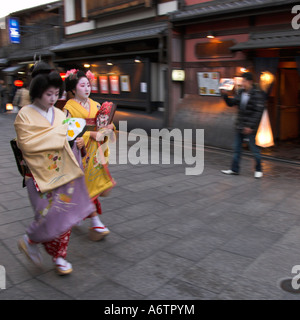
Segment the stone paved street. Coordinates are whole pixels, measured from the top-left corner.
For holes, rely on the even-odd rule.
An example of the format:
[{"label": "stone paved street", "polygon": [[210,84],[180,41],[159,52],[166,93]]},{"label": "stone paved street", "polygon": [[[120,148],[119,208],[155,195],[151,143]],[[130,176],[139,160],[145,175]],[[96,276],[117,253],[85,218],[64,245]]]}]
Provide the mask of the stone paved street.
[{"label": "stone paved street", "polygon": [[15,114],[0,114],[0,121],[0,228],[0,264],[6,268],[6,290],[0,290],[0,299],[59,299],[142,300],[157,299],[186,300],[243,299],[299,299],[300,295],[289,293],[280,288],[280,280],[292,277],[291,271],[294,265],[300,265],[300,191],[299,187],[300,167],[273,161],[264,161],[263,165],[265,176],[260,180],[253,179],[253,159],[245,155],[242,162],[242,170],[240,176],[224,176],[220,169],[229,169],[232,153],[205,148],[205,167],[202,175],[197,176],[185,175],[185,165],[137,165],[127,164],[110,166],[111,172],[118,184],[109,197],[101,199],[103,212],[102,220],[112,232],[104,241],[92,242],[87,237],[89,221],[73,229],[67,258],[73,265],[73,274],[62,278],[55,274],[50,258],[43,250],[44,265],[42,269],[35,267],[18,251],[17,241],[24,233],[33,216],[26,188],[22,189],[22,179],[18,172],[9,142],[15,135],[13,125]]}]

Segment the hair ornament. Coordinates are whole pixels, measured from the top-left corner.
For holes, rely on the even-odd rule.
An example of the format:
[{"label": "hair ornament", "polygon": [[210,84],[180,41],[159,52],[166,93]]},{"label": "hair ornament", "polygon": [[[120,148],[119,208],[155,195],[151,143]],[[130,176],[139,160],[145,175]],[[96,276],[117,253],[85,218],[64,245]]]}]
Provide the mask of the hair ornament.
[{"label": "hair ornament", "polygon": [[72,70],[68,70],[66,73],[65,78],[68,78],[68,76],[70,80],[76,79],[77,78],[77,74],[79,70],[77,69],[70,69]]},{"label": "hair ornament", "polygon": [[86,72],[86,76],[90,82],[94,81],[95,79],[95,77],[93,73],[89,70]]}]

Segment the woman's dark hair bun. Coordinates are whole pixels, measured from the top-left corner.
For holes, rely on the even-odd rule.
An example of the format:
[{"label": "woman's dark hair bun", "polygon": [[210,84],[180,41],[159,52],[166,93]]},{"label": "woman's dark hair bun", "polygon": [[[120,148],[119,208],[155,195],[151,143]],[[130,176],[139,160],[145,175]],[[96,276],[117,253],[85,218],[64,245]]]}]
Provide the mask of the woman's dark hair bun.
[{"label": "woman's dark hair bun", "polygon": [[54,69],[52,68],[51,68],[49,64],[43,61],[41,61],[34,65],[32,70],[31,77],[33,78],[39,74],[48,74]]},{"label": "woman's dark hair bun", "polygon": [[30,96],[32,101],[37,98],[41,98],[44,92],[50,87],[54,87],[59,89],[59,97],[61,97],[63,93],[64,89],[64,85],[63,81],[58,72],[54,71],[49,72],[51,73],[40,73],[35,75],[31,82],[30,87]]}]

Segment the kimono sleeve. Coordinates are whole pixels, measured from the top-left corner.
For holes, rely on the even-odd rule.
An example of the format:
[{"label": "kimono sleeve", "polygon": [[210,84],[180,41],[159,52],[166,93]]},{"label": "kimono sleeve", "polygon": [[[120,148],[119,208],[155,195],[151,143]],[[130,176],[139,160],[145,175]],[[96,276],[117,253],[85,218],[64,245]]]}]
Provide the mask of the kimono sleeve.
[{"label": "kimono sleeve", "polygon": [[64,124],[55,127],[44,125],[38,123],[34,123],[28,119],[25,113],[21,113],[22,109],[17,116],[14,124],[17,135],[17,143],[20,149],[27,154],[37,153],[42,152],[49,150],[59,150],[64,148],[65,144],[68,125]]}]

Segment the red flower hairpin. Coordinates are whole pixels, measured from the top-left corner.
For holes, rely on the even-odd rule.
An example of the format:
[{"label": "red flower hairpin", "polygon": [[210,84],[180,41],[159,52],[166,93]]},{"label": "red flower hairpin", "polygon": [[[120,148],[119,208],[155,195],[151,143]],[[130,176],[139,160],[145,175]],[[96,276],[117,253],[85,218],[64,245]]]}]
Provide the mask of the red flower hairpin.
[{"label": "red flower hairpin", "polygon": [[65,78],[69,77],[70,80],[72,80],[76,78],[77,74],[77,72],[80,70],[76,69],[71,69],[70,71],[69,69],[66,73]]},{"label": "red flower hairpin", "polygon": [[89,70],[86,72],[86,76],[91,83],[93,80],[95,80],[95,77],[93,73]]}]

